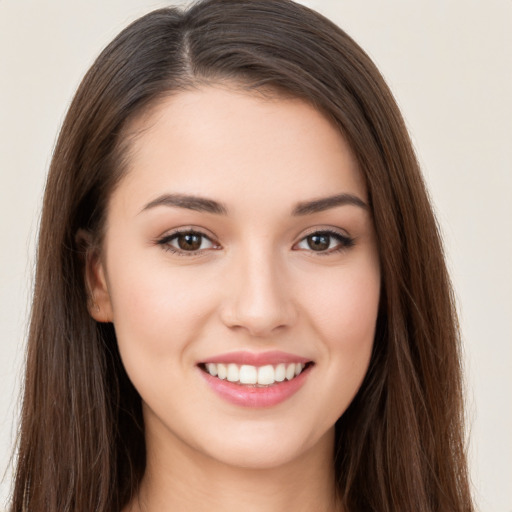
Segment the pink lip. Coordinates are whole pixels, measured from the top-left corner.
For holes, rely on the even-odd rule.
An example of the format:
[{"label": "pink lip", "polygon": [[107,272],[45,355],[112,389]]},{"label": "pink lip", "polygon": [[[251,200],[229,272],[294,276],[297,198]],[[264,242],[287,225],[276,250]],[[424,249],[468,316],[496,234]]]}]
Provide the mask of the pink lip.
[{"label": "pink lip", "polygon": [[256,353],[245,351],[239,351],[219,355],[206,359],[200,363],[218,363],[243,365],[244,364],[255,366],[274,365],[281,363],[306,363],[312,360],[289,353],[278,351],[271,351]]},{"label": "pink lip", "polygon": [[211,389],[223,399],[235,405],[250,408],[262,408],[275,406],[285,401],[299,391],[309,376],[312,366],[308,366],[303,370],[301,374],[289,381],[277,382],[272,385],[264,387],[259,387],[251,385],[243,385],[214,377],[202,370],[198,371]]}]

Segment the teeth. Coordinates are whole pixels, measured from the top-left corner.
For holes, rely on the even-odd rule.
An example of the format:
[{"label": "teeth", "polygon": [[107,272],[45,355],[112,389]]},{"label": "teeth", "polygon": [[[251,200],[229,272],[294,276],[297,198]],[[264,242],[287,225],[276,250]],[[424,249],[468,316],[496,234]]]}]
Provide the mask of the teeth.
[{"label": "teeth", "polygon": [[237,365],[235,364],[229,364],[227,368],[227,380],[231,382],[238,382],[239,380],[239,369]]},{"label": "teeth", "polygon": [[291,380],[295,375],[295,368],[296,370],[295,364],[289,364],[286,368],[285,376],[287,380]]},{"label": "teeth", "polygon": [[218,365],[213,364],[214,367],[217,366],[217,375],[219,379],[226,379],[227,375],[227,369],[226,365],[222,364],[218,364]]},{"label": "teeth", "polygon": [[217,376],[217,365],[216,365],[212,363],[209,363],[206,365],[208,373],[213,376]]},{"label": "teeth", "polygon": [[274,369],[272,365],[268,365],[258,368],[258,385],[269,385],[274,384],[275,380],[275,373]]},{"label": "teeth", "polygon": [[281,382],[285,380],[286,372],[286,368],[284,364],[278,364],[275,370],[275,379],[277,382]]},{"label": "teeth", "polygon": [[241,384],[256,384],[258,380],[258,372],[256,367],[248,365],[243,365],[240,369],[239,376],[239,380]]},{"label": "teeth", "polygon": [[231,382],[238,382],[241,384],[266,386],[286,380],[291,380],[300,374],[306,365],[299,363],[290,363],[288,364],[282,363],[275,365],[267,365],[259,367],[249,365],[223,364],[208,363],[204,366],[208,374],[223,380],[226,379]]}]

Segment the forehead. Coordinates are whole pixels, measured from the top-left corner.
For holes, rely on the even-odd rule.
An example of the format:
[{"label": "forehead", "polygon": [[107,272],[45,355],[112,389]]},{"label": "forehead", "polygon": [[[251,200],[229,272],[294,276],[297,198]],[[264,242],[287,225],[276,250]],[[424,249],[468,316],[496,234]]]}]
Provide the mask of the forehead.
[{"label": "forehead", "polygon": [[220,86],[207,86],[177,93],[163,99],[132,123],[128,128],[129,146],[126,174],[120,186],[136,202],[166,192],[212,196],[227,203],[248,202],[252,197],[266,203],[278,202],[284,205],[318,196],[324,196],[336,193],[354,193],[366,200],[366,190],[363,178],[351,149],[336,127],[320,112],[303,100]]}]

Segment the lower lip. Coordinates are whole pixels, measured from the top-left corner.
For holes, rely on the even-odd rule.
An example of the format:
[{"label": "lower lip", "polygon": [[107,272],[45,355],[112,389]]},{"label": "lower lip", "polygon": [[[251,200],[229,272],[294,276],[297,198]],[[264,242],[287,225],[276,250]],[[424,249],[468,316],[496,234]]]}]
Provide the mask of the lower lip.
[{"label": "lower lip", "polygon": [[262,408],[275,406],[285,401],[299,391],[310,373],[312,365],[306,368],[296,377],[291,380],[281,382],[265,387],[259,387],[248,385],[243,385],[220,379],[211,375],[200,369],[199,370],[205,380],[212,390],[225,400],[235,405],[252,408]]}]

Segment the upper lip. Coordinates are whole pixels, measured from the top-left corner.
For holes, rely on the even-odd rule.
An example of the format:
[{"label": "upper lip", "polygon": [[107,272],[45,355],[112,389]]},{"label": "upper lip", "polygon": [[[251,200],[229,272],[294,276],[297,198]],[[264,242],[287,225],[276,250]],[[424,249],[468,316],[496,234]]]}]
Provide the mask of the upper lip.
[{"label": "upper lip", "polygon": [[293,354],[280,351],[269,351],[256,353],[248,351],[237,351],[218,355],[200,361],[200,364],[217,363],[258,366],[271,365],[275,365],[281,363],[307,363],[312,361],[310,359]]}]

